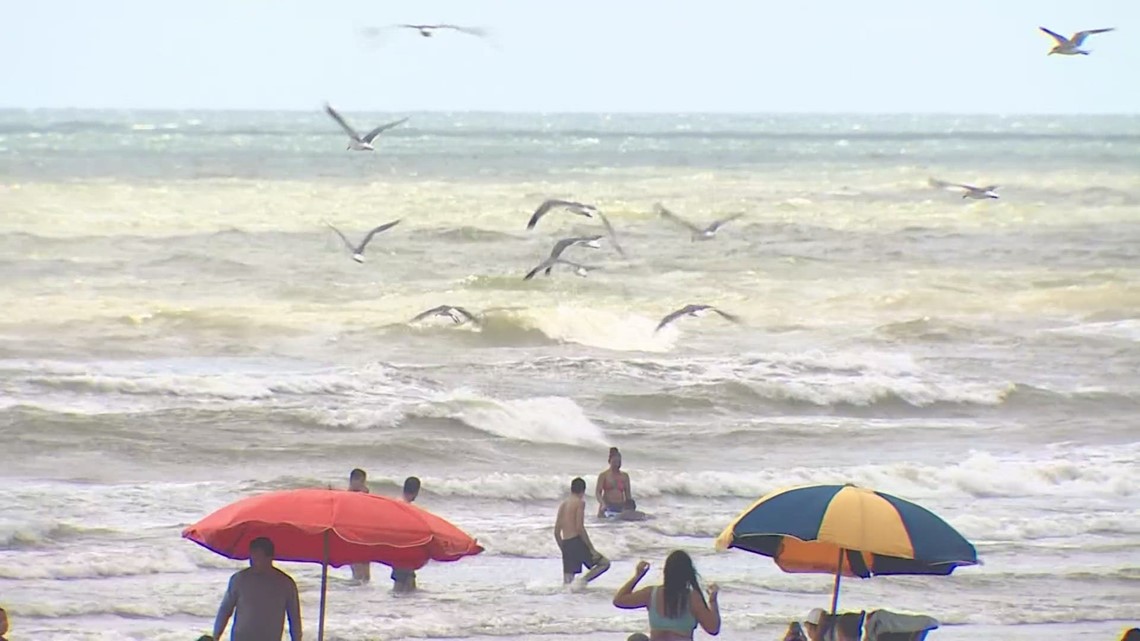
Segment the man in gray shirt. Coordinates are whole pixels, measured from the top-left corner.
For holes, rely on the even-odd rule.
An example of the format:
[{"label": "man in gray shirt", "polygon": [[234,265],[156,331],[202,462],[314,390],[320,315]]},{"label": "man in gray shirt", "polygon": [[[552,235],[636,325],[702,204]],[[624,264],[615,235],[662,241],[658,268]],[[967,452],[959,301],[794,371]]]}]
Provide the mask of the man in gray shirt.
[{"label": "man in gray shirt", "polygon": [[234,615],[234,623],[231,634],[231,641],[281,641],[286,615],[289,621],[290,636],[292,641],[302,641],[302,628],[297,587],[293,579],[273,565],[274,545],[270,539],[261,536],[250,542],[250,568],[237,572],[231,577],[227,590],[219,608],[213,630],[213,638],[220,641],[230,618]]}]

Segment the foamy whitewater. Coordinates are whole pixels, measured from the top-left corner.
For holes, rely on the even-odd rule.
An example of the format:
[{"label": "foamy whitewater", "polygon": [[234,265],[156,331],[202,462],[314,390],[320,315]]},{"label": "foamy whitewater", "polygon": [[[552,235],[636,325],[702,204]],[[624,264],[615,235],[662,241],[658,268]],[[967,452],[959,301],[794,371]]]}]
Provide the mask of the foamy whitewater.
[{"label": "foamy whitewater", "polygon": [[[931,639],[1109,640],[1136,621],[1140,583],[1140,117],[704,116],[421,114],[381,137],[378,153],[346,153],[342,132],[316,108],[312,113],[0,112],[0,603],[12,613],[12,639],[183,641],[208,632],[229,574],[241,566],[179,538],[181,528],[233,500],[264,490],[345,484],[351,468],[366,468],[374,491],[394,495],[408,474],[425,482],[420,502],[480,538],[485,555],[419,571],[420,594],[393,597],[384,567],[368,587],[352,585],[347,568],[332,571],[328,639],[620,639],[646,627],[644,612],[619,612],[608,602],[640,558],[652,562],[652,580],[672,548],[692,552],[703,577],[722,585],[723,640],[777,639],[788,622],[830,602],[830,576],[782,574],[766,557],[714,551],[712,539],[736,513],[770,490],[791,484],[852,482],[909,498],[937,512],[976,544],[984,565],[939,576],[845,580],[840,607],[923,612],[944,622]],[[615,568],[580,594],[565,592],[552,527],[555,506],[577,474],[593,482],[611,444],[621,447],[639,506],[657,518],[643,525],[592,524],[592,538]],[[627,253],[572,247],[564,257],[600,268],[581,279],[566,270],[523,281],[559,237],[605,232],[588,219],[556,211],[526,232],[529,213],[547,196],[595,202],[613,222]],[[651,212],[657,201],[696,223],[744,211],[712,241],[699,242]],[[690,317],[654,334],[659,318],[686,303],[709,303],[742,317],[744,325]],[[319,565],[283,564],[299,581],[309,639],[316,635]],[[484,328],[407,320],[441,303],[487,313]],[[323,219],[353,238],[396,217],[404,222],[372,240],[363,265],[353,262]],[[999,201],[976,202],[927,186],[927,178],[1001,186]],[[360,123],[408,114],[353,114]]]}]

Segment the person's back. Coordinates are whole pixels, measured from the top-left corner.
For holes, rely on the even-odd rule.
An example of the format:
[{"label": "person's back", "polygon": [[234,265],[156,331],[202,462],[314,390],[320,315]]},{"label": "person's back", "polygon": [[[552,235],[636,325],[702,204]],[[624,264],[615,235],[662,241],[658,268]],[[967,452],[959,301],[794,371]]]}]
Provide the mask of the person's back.
[{"label": "person's back", "polygon": [[285,620],[289,620],[291,641],[301,641],[302,635],[299,600],[296,583],[284,572],[273,566],[274,548],[272,541],[262,536],[251,542],[249,547],[250,567],[235,573],[231,578],[216,617],[212,636],[220,641],[232,615],[233,621],[231,636],[232,641],[281,641]]},{"label": "person's back", "polygon": [[687,553],[678,550],[671,553],[666,560],[662,585],[633,590],[650,567],[645,561],[639,562],[634,575],[614,596],[613,603],[616,607],[627,609],[646,607],[651,641],[691,641],[698,625],[711,635],[719,634],[721,620],[717,601],[718,589],[714,584],[709,586],[709,597],[707,602],[703,596],[691,558]]},{"label": "person's back", "polygon": [[689,602],[691,598],[690,589],[685,589],[679,598],[679,602],[672,606],[680,609],[670,614],[666,614],[668,606],[664,586],[655,586],[651,589],[647,609],[652,641],[676,639],[690,640],[697,626],[697,620],[690,607]]},{"label": "person's back", "polygon": [[235,574],[230,583],[230,589],[233,593],[236,605],[232,629],[232,638],[236,641],[256,641],[267,640],[279,641],[283,632],[286,613],[291,604],[292,595],[296,593],[296,586],[292,579],[278,568],[260,571],[250,567]]}]

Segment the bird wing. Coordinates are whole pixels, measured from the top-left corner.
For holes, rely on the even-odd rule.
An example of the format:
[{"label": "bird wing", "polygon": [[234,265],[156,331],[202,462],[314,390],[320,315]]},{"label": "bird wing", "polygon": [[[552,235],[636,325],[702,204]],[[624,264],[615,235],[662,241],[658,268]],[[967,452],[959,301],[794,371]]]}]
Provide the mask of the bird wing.
[{"label": "bird wing", "polygon": [[692,310],[693,305],[686,305],[686,306],[670,313],[663,318],[655,329],[656,332],[675,320],[680,317],[689,314]]},{"label": "bird wing", "polygon": [[1089,35],[1113,31],[1115,28],[1105,28],[1103,29],[1098,29],[1086,30],[1075,33],[1070,40],[1077,46],[1080,46]]},{"label": "bird wing", "polygon": [[378,126],[366,134],[363,138],[364,142],[370,143],[382,132],[397,126],[406,122],[409,118],[405,117],[405,118]]},{"label": "bird wing", "polygon": [[336,233],[340,238],[346,247],[351,251],[355,251],[355,247],[347,238],[342,232],[327,222],[326,225]]},{"label": "bird wing", "polygon": [[487,30],[479,27],[467,27],[449,24],[442,24],[435,27],[441,29],[451,29],[459,32],[478,37],[485,37],[487,34]]},{"label": "bird wing", "polygon": [[560,207],[571,206],[577,203],[555,199],[548,199],[541,204],[534,212],[527,225],[527,229],[533,229],[539,220],[554,207]]},{"label": "bird wing", "polygon": [[692,232],[699,233],[703,230],[691,223],[681,218],[670,211],[658,203],[655,208],[660,216],[667,219],[684,226],[691,230]]},{"label": "bird wing", "polygon": [[976,190],[976,188],[970,185],[950,182],[940,180],[930,177],[929,182],[931,186],[942,189],[948,189],[952,188],[957,189]]},{"label": "bird wing", "polygon": [[551,258],[544,261],[535,267],[524,276],[524,280],[530,280],[540,271],[544,269],[548,269],[552,267],[556,259]]},{"label": "bird wing", "polygon": [[981,190],[982,191],[986,192],[990,192],[994,191],[999,188],[999,185],[987,185],[989,186],[982,187]]},{"label": "bird wing", "polygon": [[410,322],[415,322],[423,319],[427,317],[439,314],[444,313],[449,309],[449,305],[441,305],[420,313],[412,318]]},{"label": "bird wing", "polygon": [[711,223],[706,231],[717,231],[721,227],[726,224],[741,217],[744,214],[738,213],[718,220],[715,220],[712,224]]},{"label": "bird wing", "polygon": [[599,210],[593,210],[601,220],[617,252],[624,258],[627,256],[624,250],[619,243],[614,229],[606,216]]},{"label": "bird wing", "polygon": [[364,249],[375,235],[397,225],[403,219],[397,219],[397,220],[381,225],[371,230],[365,237],[356,251],[362,254]]},{"label": "bird wing", "polygon": [[1038,27],[1041,31],[1049,35],[1056,41],[1058,45],[1065,45],[1069,43],[1069,40],[1063,36],[1044,27]]},{"label": "bird wing", "polygon": [[557,258],[569,247],[576,244],[600,240],[602,236],[597,235],[593,236],[585,236],[565,238],[558,241],[553,247],[549,257],[552,260]]},{"label": "bird wing", "polygon": [[462,307],[454,306],[450,308],[463,316],[471,322],[475,324],[479,324],[478,318],[473,314],[464,308]]},{"label": "bird wing", "polygon": [[707,308],[715,312],[723,318],[731,322],[739,324],[741,322],[739,317],[732,314],[727,313],[717,308],[713,307]]},{"label": "bird wing", "polygon": [[325,108],[326,112],[333,118],[352,139],[359,141],[361,140],[358,134],[339,114],[332,106],[326,103]]}]

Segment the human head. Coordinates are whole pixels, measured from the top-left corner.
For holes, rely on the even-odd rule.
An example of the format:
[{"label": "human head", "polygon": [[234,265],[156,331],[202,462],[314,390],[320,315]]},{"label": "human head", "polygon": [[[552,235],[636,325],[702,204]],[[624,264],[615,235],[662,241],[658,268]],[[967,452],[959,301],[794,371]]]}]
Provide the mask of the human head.
[{"label": "human head", "polygon": [[615,471],[620,470],[622,461],[620,452],[617,447],[611,447],[609,451],[608,461],[611,469]]},{"label": "human head", "polygon": [[1140,641],[1140,628],[1132,628],[1124,632],[1122,636],[1120,641]]},{"label": "human head", "polygon": [[268,537],[259,537],[252,540],[249,545],[249,558],[251,567],[262,569],[272,566],[275,550],[273,542]]},{"label": "human head", "polygon": [[627,637],[627,641],[649,641],[649,637],[643,633],[634,633]]},{"label": "human head", "polygon": [[703,598],[696,571],[691,558],[687,553],[681,550],[675,550],[668,555],[665,562],[663,572],[664,606],[664,614],[669,617],[681,616],[686,610],[686,604],[690,598],[689,591],[693,590]]},{"label": "human head", "polygon": [[350,488],[355,489],[359,489],[363,487],[367,480],[367,474],[363,469],[355,468],[350,472],[349,481]]},{"label": "human head", "polygon": [[7,633],[9,628],[8,616],[4,608],[0,607],[0,635],[3,635]]},{"label": "human head", "polygon": [[404,481],[403,490],[404,499],[409,502],[412,502],[417,497],[421,487],[421,482],[419,478],[414,476],[410,476]]},{"label": "human head", "polygon": [[822,608],[813,608],[804,620],[804,627],[808,637],[812,641],[820,641],[821,626],[827,613]]},{"label": "human head", "polygon": [[570,486],[570,490],[572,494],[580,496],[585,494],[586,487],[586,483],[582,478],[578,477],[573,479]]}]

